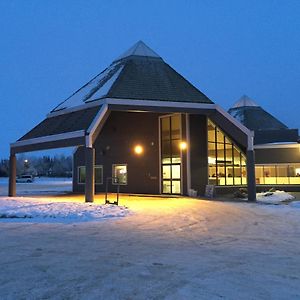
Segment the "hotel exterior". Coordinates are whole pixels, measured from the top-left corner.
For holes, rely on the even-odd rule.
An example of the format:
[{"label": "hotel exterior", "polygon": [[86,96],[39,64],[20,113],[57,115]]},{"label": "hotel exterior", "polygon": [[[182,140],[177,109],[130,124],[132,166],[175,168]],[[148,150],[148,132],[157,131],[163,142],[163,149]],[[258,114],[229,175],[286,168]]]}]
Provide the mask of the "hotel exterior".
[{"label": "hotel exterior", "polygon": [[[215,185],[217,192],[227,192],[240,187],[247,187],[249,201],[255,201],[257,178],[255,171],[254,151],[255,131],[216,104],[179,74],[156,53],[140,41],[118,58],[107,68],[51,111],[44,120],[17,141],[11,144],[9,196],[14,196],[16,192],[16,154],[24,152],[74,146],[73,191],[85,193],[86,201],[93,201],[95,192],[104,192],[108,180],[113,190],[115,185],[120,185],[120,192],[137,194],[204,195],[207,185]],[[294,159],[299,161],[299,155]]]}]

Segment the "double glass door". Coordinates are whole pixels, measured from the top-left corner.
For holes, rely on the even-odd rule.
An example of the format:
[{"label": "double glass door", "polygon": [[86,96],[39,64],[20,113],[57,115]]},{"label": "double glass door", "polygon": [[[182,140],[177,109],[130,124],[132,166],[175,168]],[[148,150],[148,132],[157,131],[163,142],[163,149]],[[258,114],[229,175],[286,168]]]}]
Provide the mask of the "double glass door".
[{"label": "double glass door", "polygon": [[160,118],[161,145],[161,159],[162,189],[162,193],[167,194],[181,194],[181,173],[182,173],[180,144],[181,140],[181,114],[175,114],[168,116],[164,116]]}]

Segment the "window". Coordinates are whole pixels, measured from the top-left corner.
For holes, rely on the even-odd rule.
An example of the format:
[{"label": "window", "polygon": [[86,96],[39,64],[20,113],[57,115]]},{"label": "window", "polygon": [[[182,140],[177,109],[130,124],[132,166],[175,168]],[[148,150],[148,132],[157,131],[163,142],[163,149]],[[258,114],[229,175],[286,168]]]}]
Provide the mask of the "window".
[{"label": "window", "polygon": [[181,137],[181,114],[172,114],[174,115],[164,116],[160,118],[161,145],[161,155],[162,189],[162,193],[171,194],[181,194],[181,154],[180,143],[182,142]]},{"label": "window", "polygon": [[[103,166],[98,165],[94,167],[94,176],[95,184],[103,184]],[[78,183],[81,184],[85,184],[86,174],[86,170],[85,166],[79,166],[78,169]]]},{"label": "window", "polygon": [[222,130],[215,125],[211,120],[208,120],[207,128],[208,130],[208,158],[209,180],[209,184],[220,185],[243,185],[247,183],[246,170],[246,158],[244,154],[238,146],[234,144],[232,140],[222,132]]},{"label": "window", "polygon": [[118,184],[123,185],[127,185],[127,165],[125,164],[114,164],[112,168],[112,175],[113,179],[112,183],[115,185]]},{"label": "window", "polygon": [[259,186],[261,184],[274,185],[285,185],[292,184],[296,185],[300,184],[300,164],[277,164],[275,165],[255,165],[256,182]]},{"label": "window", "polygon": [[78,183],[80,184],[84,184],[85,182],[86,174],[85,170],[86,171],[84,166],[80,166],[78,169]]}]

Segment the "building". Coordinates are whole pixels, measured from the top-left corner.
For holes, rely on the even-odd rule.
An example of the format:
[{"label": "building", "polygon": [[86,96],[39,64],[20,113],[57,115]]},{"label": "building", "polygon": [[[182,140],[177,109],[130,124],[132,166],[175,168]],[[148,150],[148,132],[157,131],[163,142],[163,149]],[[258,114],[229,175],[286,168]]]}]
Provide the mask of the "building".
[{"label": "building", "polygon": [[253,133],[211,100],[179,74],[156,53],[140,40],[122,55],[112,62],[112,64],[52,110],[44,120],[17,141],[11,144],[9,196],[14,196],[16,192],[15,178],[16,174],[16,153],[71,146],[75,147],[73,175],[73,192],[85,192],[86,201],[93,201],[94,192],[104,192],[107,179],[112,181],[112,185],[120,184],[121,192],[127,193],[188,195],[192,191],[196,191],[198,195],[203,195],[208,183],[224,188],[247,186],[250,201],[255,200],[255,187]]},{"label": "building", "polygon": [[300,191],[300,143],[298,129],[290,129],[284,124],[265,110],[254,101],[245,95],[240,98],[228,112],[246,127],[254,132],[255,166],[256,182],[258,190],[266,189],[270,187],[275,187],[289,191]]}]

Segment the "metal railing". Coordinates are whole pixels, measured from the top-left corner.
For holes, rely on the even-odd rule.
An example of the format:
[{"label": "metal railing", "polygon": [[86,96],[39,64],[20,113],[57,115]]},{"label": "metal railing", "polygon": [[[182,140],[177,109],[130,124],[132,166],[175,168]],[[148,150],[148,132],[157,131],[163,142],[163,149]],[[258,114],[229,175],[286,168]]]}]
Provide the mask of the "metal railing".
[{"label": "metal railing", "polygon": [[[108,177],[106,178],[106,182],[105,199],[105,204],[111,204],[118,205],[119,201],[119,196],[120,186],[119,181],[117,177]],[[117,189],[117,196],[116,200],[110,201],[112,200],[108,199],[108,192],[109,182],[111,182],[111,185],[116,185]]]}]

